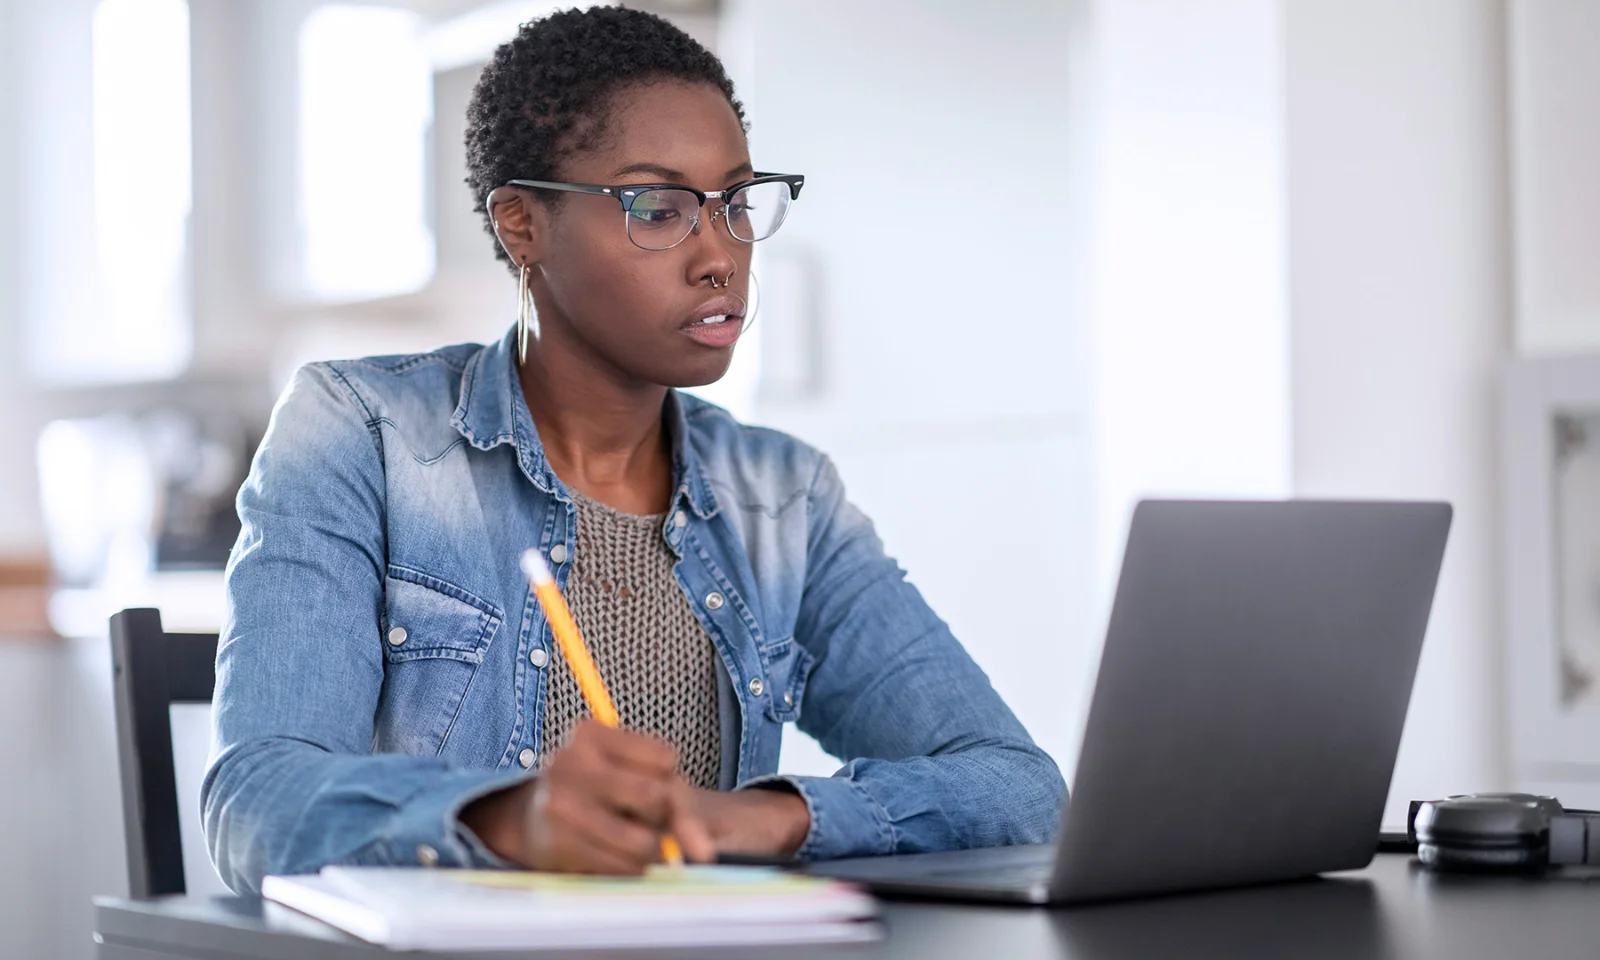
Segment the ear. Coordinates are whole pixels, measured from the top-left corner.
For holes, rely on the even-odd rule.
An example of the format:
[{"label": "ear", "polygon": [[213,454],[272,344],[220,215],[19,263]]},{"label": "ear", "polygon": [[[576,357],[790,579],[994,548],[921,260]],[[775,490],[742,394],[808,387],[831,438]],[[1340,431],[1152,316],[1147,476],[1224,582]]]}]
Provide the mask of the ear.
[{"label": "ear", "polygon": [[490,192],[487,203],[497,239],[514,264],[531,266],[541,262],[549,248],[549,219],[547,209],[524,191],[515,187],[501,186]]}]

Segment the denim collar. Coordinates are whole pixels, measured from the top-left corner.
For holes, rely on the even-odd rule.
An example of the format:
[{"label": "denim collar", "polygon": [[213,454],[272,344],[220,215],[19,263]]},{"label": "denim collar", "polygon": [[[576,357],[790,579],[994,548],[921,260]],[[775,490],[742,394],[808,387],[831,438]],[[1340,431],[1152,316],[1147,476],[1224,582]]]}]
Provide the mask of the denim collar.
[{"label": "denim collar", "polygon": [[[472,446],[486,451],[505,443],[514,443],[523,472],[538,488],[564,501],[569,496],[549,465],[517,376],[515,353],[516,331],[514,325],[500,341],[482,347],[469,357],[463,371],[458,404],[449,422]],[[671,444],[674,482],[673,508],[684,502],[702,520],[716,515],[719,506],[701,462],[688,442],[688,413],[700,402],[673,389],[667,395],[665,418]]]}]

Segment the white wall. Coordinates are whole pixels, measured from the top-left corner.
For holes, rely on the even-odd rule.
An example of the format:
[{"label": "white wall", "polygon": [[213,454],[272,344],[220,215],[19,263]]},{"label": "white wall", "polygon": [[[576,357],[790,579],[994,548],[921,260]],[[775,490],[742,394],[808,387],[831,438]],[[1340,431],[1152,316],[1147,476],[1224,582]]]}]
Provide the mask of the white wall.
[{"label": "white wall", "polygon": [[[17,355],[16,323],[18,275],[16,265],[19,232],[17,228],[15,190],[18,140],[17,122],[19,85],[16,67],[16,0],[0,0],[0,412],[0,449],[15,451],[32,442],[20,418],[11,413],[18,401],[17,379],[21,370]],[[35,495],[29,474],[22,470],[0,466],[0,557],[24,551],[17,546],[36,542],[42,535],[36,526]],[[32,463],[30,458],[11,456],[6,460]]]},{"label": "white wall", "polygon": [[[1075,296],[1068,253],[1077,214],[1068,197],[1068,59],[1076,3],[1024,0],[984,3],[912,0],[736,0],[718,42],[749,109],[756,166],[808,175],[805,190],[780,235],[763,246],[757,268],[800,280],[814,295],[807,312],[766,311],[758,320],[766,344],[817,343],[816,390],[798,397],[765,396],[755,405],[755,419],[801,434],[834,455],[854,499],[874,518],[885,541],[1047,750],[1071,758],[1076,680],[1097,648],[1089,636],[1087,589],[1092,532],[1084,317],[1070,307]],[[783,764],[794,771],[831,772],[834,764],[794,737]]]},{"label": "white wall", "polygon": [[1087,301],[1094,342],[1092,360],[1097,522],[1095,578],[1097,623],[1108,609],[1132,505],[1143,496],[1282,497],[1290,490],[1288,326],[1284,287],[1283,105],[1281,99],[1282,28],[1278,0],[1101,0],[1091,4],[1078,45],[1091,60],[1084,72],[1092,120],[1077,131],[1093,167],[1083,212],[1091,229],[1085,274],[1092,288]]},{"label": "white wall", "polygon": [[1503,786],[1508,776],[1500,660],[1495,369],[1509,342],[1509,256],[1506,193],[1503,9],[1496,0],[1295,0],[1286,5],[1285,45],[1289,203],[1289,283],[1292,321],[1294,473],[1296,492],[1303,495],[1442,498],[1454,502],[1456,514],[1388,808],[1390,823],[1402,819],[1406,799]]}]

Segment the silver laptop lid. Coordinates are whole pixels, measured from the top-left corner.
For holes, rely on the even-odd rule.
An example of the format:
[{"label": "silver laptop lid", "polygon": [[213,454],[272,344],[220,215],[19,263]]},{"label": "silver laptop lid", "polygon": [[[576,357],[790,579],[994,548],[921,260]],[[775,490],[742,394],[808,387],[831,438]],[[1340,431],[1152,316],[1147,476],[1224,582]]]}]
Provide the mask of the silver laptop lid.
[{"label": "silver laptop lid", "polygon": [[1366,865],[1374,849],[1452,514],[1445,503],[1145,501],[1134,514],[1058,852],[1052,892],[1056,898],[1078,900],[1274,880]]}]

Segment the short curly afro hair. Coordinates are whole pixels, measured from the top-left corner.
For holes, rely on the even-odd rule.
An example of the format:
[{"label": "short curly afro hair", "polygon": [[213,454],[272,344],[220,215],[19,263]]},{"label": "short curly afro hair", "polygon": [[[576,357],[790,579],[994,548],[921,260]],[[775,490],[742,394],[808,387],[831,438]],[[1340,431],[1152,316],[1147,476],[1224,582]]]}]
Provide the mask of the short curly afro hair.
[{"label": "short curly afro hair", "polygon": [[[480,75],[466,112],[466,180],[489,235],[495,233],[486,203],[488,192],[514,178],[557,180],[556,169],[564,158],[598,144],[605,134],[614,95],[625,87],[662,81],[706,83],[723,92],[743,127],[745,114],[721,62],[693,38],[663,18],[643,11],[611,6],[565,10],[522,25],[515,38],[499,47]],[[504,250],[495,242],[496,258],[512,266]],[[559,197],[540,198],[547,203],[559,203]]]}]

